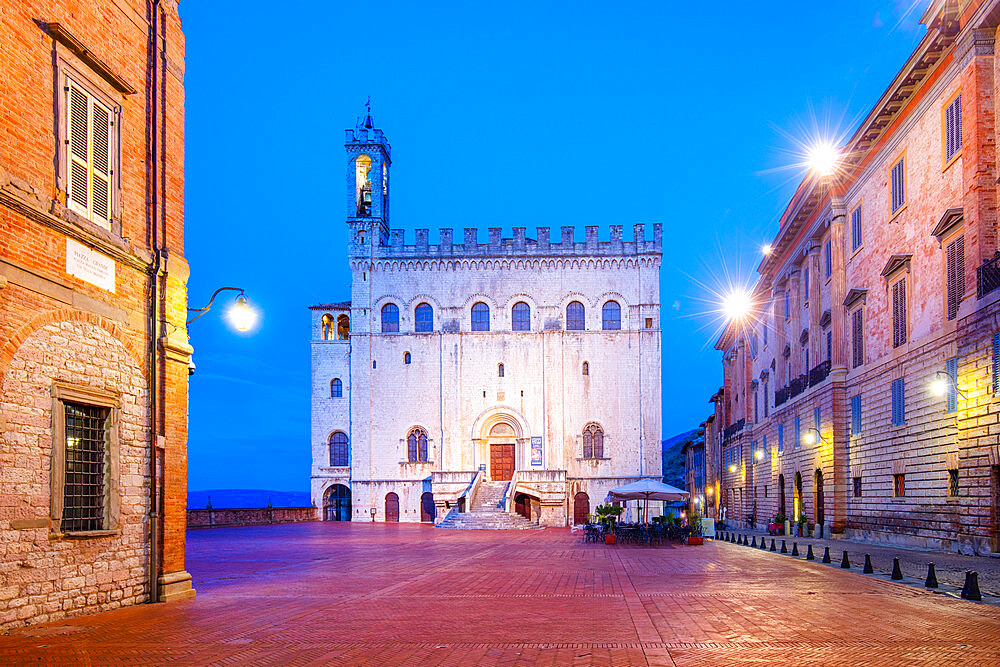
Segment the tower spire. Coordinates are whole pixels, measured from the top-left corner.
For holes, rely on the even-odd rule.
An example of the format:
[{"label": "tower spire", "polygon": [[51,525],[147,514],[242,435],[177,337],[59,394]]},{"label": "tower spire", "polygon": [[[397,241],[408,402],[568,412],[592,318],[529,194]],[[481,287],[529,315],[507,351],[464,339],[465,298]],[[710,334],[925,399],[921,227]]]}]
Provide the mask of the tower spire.
[{"label": "tower spire", "polygon": [[364,125],[365,129],[373,129],[374,127],[373,121],[371,115],[371,99],[369,94],[366,103],[366,119]]}]

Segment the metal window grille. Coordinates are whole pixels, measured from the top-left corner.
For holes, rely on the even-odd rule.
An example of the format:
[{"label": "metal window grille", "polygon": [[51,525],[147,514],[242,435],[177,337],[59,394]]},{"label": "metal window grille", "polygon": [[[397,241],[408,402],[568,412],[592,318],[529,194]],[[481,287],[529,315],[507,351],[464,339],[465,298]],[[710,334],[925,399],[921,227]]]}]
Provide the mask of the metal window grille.
[{"label": "metal window grille", "polygon": [[106,426],[110,408],[84,405],[66,402],[64,406],[65,424],[65,473],[63,515],[61,525],[63,532],[104,530],[106,485],[108,460]]},{"label": "metal window grille", "polygon": [[947,319],[951,320],[956,317],[965,291],[965,265],[964,236],[960,236],[946,246],[947,309]]},{"label": "metal window grille", "polygon": [[892,285],[893,347],[895,348],[907,343],[907,314],[906,291],[906,278],[904,277]]},{"label": "metal window grille", "polygon": [[585,330],[585,309],[582,303],[574,301],[567,305],[566,312],[566,330]]},{"label": "metal window grille", "polygon": [[342,432],[336,432],[330,436],[330,465],[334,467],[345,467],[349,465],[349,448],[347,435]]},{"label": "metal window grille", "polygon": [[894,213],[900,209],[905,202],[904,158],[902,158],[892,167],[891,176],[891,180],[892,212]]},{"label": "metal window grille", "polygon": [[528,304],[524,302],[519,302],[513,306],[512,313],[512,330],[517,331],[530,331],[530,308]]},{"label": "metal window grille", "polygon": [[472,306],[472,331],[490,331],[490,325],[489,320],[490,314],[489,306],[482,302],[478,302]]},{"label": "metal window grille", "polygon": [[619,304],[613,300],[605,303],[602,309],[602,330],[621,330],[621,309]]},{"label": "metal window grille", "polygon": [[433,307],[426,303],[422,303],[415,308],[415,332],[433,332]]},{"label": "metal window grille", "polygon": [[381,327],[382,333],[395,333],[399,332],[399,308],[394,304],[386,304],[381,311]]},{"label": "metal window grille", "polygon": [[961,149],[962,145],[961,104],[961,94],[954,99],[954,101],[945,109],[946,161],[950,161],[955,154]]},{"label": "metal window grille", "polygon": [[863,316],[863,309],[859,308],[852,313],[852,359],[854,369],[860,366],[864,363]]},{"label": "metal window grille", "polygon": [[905,474],[893,474],[894,488],[894,497],[905,497]]},{"label": "metal window grille", "polygon": [[959,494],[959,471],[956,469],[952,469],[948,471],[949,473],[949,490],[948,495],[952,497],[957,497]]},{"label": "metal window grille", "polygon": [[862,205],[859,205],[852,213],[852,251],[855,251],[860,248],[863,242],[862,215]]},{"label": "metal window grille", "polygon": [[862,497],[862,479],[859,475],[853,478],[853,497]]}]

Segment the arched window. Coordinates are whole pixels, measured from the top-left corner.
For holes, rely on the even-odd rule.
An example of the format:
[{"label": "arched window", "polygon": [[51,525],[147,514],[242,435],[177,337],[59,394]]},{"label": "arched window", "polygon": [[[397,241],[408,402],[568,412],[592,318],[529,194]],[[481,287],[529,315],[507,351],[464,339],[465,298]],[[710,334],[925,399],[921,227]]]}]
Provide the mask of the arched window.
[{"label": "arched window", "polygon": [[604,434],[602,429],[597,423],[591,423],[584,429],[583,436],[583,459],[599,459],[603,458],[603,448]]},{"label": "arched window", "polygon": [[342,381],[338,378],[334,378],[330,384],[330,396],[333,398],[342,398]]},{"label": "arched window", "polygon": [[388,303],[381,308],[381,329],[382,333],[395,333],[399,332],[399,309],[394,303]]},{"label": "arched window", "polygon": [[350,332],[350,323],[349,316],[345,314],[342,314],[337,317],[337,328],[336,330],[337,340],[348,340]]},{"label": "arched window", "polygon": [[415,332],[433,332],[433,310],[432,306],[426,303],[420,303],[415,310]]},{"label": "arched window", "polygon": [[498,377],[502,377],[501,378],[505,376],[505,368],[503,363],[499,363],[501,364],[498,364]]},{"label": "arched window", "polygon": [[347,434],[338,431],[332,434],[329,439],[330,455],[330,466],[335,467],[344,467],[349,466],[349,448]]},{"label": "arched window", "polygon": [[410,352],[406,351],[407,352],[404,352],[403,358],[404,364],[408,365],[411,364],[411,356]]},{"label": "arched window", "polygon": [[567,305],[566,312],[566,330],[585,330],[585,309],[582,303],[578,301],[573,301]]},{"label": "arched window", "polygon": [[333,340],[334,336],[334,330],[333,319],[331,315],[325,314],[321,319],[321,340]]},{"label": "arched window", "polygon": [[528,304],[524,302],[518,302],[513,306],[512,313],[512,330],[517,331],[530,331],[530,308]]},{"label": "arched window", "polygon": [[619,304],[615,301],[607,301],[602,308],[602,330],[621,330],[621,309]]},{"label": "arched window", "polygon": [[426,432],[421,428],[417,427],[412,429],[407,436],[408,462],[428,462],[428,440]]},{"label": "arched window", "polygon": [[369,178],[369,173],[372,166],[372,159],[367,155],[359,155],[356,160],[356,173],[357,217],[366,217],[371,215],[371,182]]},{"label": "arched window", "polygon": [[472,315],[472,331],[490,331],[490,310],[488,305],[482,302],[478,302],[472,306],[471,317]]},{"label": "arched window", "polygon": [[582,365],[582,373],[585,377],[589,375],[589,363],[585,360]]}]

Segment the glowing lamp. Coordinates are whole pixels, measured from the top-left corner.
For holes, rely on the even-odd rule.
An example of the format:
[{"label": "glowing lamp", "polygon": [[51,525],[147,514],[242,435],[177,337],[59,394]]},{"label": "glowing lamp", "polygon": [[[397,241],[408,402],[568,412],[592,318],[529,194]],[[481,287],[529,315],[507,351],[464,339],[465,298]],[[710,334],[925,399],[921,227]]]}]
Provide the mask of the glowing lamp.
[{"label": "glowing lamp", "polygon": [[228,313],[230,320],[235,328],[240,331],[248,331],[253,325],[257,316],[250,307],[246,298],[242,293],[236,299],[235,304],[229,309]]},{"label": "glowing lamp", "polygon": [[931,382],[930,387],[931,392],[936,396],[941,397],[945,396],[948,386],[947,382],[943,377],[939,377]]},{"label": "glowing lamp", "polygon": [[803,439],[806,444],[811,445],[815,444],[816,440],[815,435],[811,432],[805,433]]},{"label": "glowing lamp", "polygon": [[731,473],[735,473],[737,469],[738,468],[734,465],[730,465],[729,468],[729,472]]},{"label": "glowing lamp", "polygon": [[708,488],[706,492],[710,496],[713,494],[714,490],[712,487]]},{"label": "glowing lamp", "polygon": [[764,451],[763,449],[759,449],[755,451],[755,457],[757,461],[761,461],[764,457]]},{"label": "glowing lamp", "polygon": [[839,157],[837,149],[831,144],[825,142],[816,145],[810,149],[807,157],[810,168],[821,176],[829,176],[835,171]]}]

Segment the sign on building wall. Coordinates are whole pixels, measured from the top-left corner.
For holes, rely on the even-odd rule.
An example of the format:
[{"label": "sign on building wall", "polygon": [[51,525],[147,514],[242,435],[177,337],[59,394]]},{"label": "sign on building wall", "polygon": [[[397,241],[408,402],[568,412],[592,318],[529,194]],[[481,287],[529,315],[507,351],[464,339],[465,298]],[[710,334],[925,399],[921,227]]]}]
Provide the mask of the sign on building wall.
[{"label": "sign on building wall", "polygon": [[542,445],[542,438],[539,436],[531,437],[531,465],[536,466],[540,466],[543,464]]},{"label": "sign on building wall", "polygon": [[110,292],[115,292],[115,264],[114,260],[77,242],[66,238],[66,272],[70,275],[74,276]]}]

